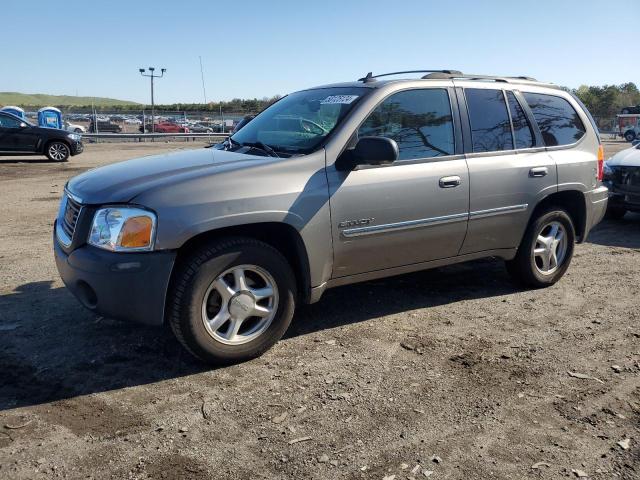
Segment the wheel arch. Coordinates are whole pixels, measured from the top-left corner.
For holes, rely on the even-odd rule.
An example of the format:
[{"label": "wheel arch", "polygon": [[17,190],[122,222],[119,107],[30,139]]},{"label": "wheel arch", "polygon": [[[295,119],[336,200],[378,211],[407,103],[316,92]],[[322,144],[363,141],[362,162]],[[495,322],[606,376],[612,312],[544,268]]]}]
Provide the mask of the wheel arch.
[{"label": "wheel arch", "polygon": [[587,225],[587,208],[585,195],[581,191],[575,190],[565,190],[550,194],[541,200],[536,206],[531,214],[530,221],[536,218],[540,212],[554,206],[563,208],[569,215],[574,225],[577,243],[583,242]]},{"label": "wheel arch", "polygon": [[191,251],[212,241],[227,237],[247,237],[262,241],[276,249],[286,258],[294,272],[298,287],[299,300],[303,303],[310,303],[311,281],[309,258],[306,247],[300,233],[292,226],[283,222],[260,222],[217,228],[199,233],[190,238],[179,247],[171,274],[169,285],[171,286],[178,266]]}]

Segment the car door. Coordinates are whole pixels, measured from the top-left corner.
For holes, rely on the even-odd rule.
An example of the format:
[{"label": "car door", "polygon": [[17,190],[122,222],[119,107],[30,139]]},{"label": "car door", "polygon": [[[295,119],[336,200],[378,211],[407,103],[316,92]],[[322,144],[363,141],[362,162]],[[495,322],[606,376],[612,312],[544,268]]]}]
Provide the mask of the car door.
[{"label": "car door", "polygon": [[38,137],[36,128],[23,121],[16,116],[0,113],[0,151],[31,152],[35,151],[37,143]]},{"label": "car door", "polygon": [[557,168],[553,159],[544,148],[540,134],[521,95],[509,89],[485,88],[477,87],[458,90],[467,108],[460,110],[468,114],[467,127],[470,131],[467,159],[470,178],[470,213],[468,231],[460,254],[464,254],[494,250],[515,248],[519,245],[532,211],[540,199],[557,190]]},{"label": "car door", "polygon": [[360,166],[345,172],[330,164],[327,169],[329,183],[334,253],[333,278],[341,277],[456,256],[465,237],[468,214],[469,190],[468,170],[462,153],[461,136],[457,127],[459,119],[452,89],[442,88],[421,88],[400,91],[392,94],[375,107],[354,135],[359,136],[380,136],[395,139],[399,148],[399,158],[393,164]]}]

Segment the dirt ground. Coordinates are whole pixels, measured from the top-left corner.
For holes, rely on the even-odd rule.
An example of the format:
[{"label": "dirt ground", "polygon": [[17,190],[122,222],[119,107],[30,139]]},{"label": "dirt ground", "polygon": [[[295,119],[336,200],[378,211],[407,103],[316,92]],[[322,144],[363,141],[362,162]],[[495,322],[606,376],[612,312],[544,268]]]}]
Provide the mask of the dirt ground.
[{"label": "dirt ground", "polygon": [[[640,215],[629,215],[619,222],[603,222],[577,250],[569,273],[555,286],[544,290],[521,290],[511,284],[500,261],[487,260],[329,290],[318,304],[299,309],[288,336],[260,359],[227,368],[209,369],[192,360],[167,331],[98,318],[85,309],[62,287],[52,256],[52,223],[65,180],[87,169],[130,157],[199,146],[193,143],[89,145],[86,152],[62,165],[34,157],[0,157],[0,479],[94,478],[99,479],[348,479],[553,479],[557,478],[640,479]],[[627,145],[611,141],[606,146],[608,156]]]}]

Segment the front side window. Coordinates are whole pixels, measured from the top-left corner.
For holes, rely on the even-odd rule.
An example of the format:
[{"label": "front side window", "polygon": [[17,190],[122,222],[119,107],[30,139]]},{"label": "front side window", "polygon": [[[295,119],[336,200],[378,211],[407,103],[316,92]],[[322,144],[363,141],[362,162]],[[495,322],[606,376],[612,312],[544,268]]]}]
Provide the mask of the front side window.
[{"label": "front side window", "polygon": [[231,137],[233,146],[264,144],[278,152],[293,154],[303,154],[313,152],[344,118],[354,106],[370,89],[360,87],[332,87],[302,91],[291,94],[275,103],[259,114]]},{"label": "front side window", "polygon": [[577,142],[585,133],[585,127],[577,113],[568,101],[558,96],[525,92],[523,95],[532,111],[534,117],[539,127],[546,146],[568,145]]},{"label": "front side window", "polygon": [[399,148],[399,160],[430,158],[451,155],[455,153],[454,129],[448,92],[444,89],[418,89],[399,92],[385,99],[369,116],[358,130],[358,137],[373,136],[386,137],[395,140]]},{"label": "front side window", "polygon": [[513,150],[513,142],[509,117],[502,90],[484,89],[465,89],[465,96],[467,101],[472,133],[473,152],[487,152],[507,150]]},{"label": "front side window", "polygon": [[15,118],[8,115],[6,115],[0,114],[0,127],[9,128],[18,128],[20,125],[21,121]]},{"label": "front side window", "polygon": [[513,93],[514,92],[507,92],[508,103],[512,121],[515,141],[516,145],[516,149],[529,148],[534,146],[533,138],[534,138],[531,126],[526,116],[524,111]]}]

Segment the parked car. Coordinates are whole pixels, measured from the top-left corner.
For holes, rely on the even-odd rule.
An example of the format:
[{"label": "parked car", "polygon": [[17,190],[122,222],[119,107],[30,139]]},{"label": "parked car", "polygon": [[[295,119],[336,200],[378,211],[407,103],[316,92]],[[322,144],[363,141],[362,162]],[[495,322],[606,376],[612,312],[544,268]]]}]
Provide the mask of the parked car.
[{"label": "parked car", "polygon": [[[155,127],[152,131],[152,125],[148,124],[146,127],[146,132],[149,133],[153,131],[156,133],[189,133],[189,128],[185,127],[169,122],[155,123]],[[142,132],[144,131],[142,126],[138,129]]]},{"label": "parked car", "polygon": [[197,124],[191,124],[188,128],[189,133],[213,133],[213,128],[200,124],[195,123]]},{"label": "parked car", "polygon": [[82,153],[83,147],[80,135],[63,130],[36,126],[14,115],[4,112],[0,112],[0,154],[46,155],[50,160],[64,162],[71,156]]},{"label": "parked car", "polygon": [[633,142],[636,138],[640,138],[640,117],[635,124],[627,125],[622,129],[622,135],[627,142]]},{"label": "parked car", "polygon": [[[108,120],[102,120],[98,119],[97,124],[97,133],[121,133],[122,129],[120,125],[112,122]],[[89,125],[88,131],[91,133],[96,133],[96,125],[92,119]]]},{"label": "parked car", "polygon": [[621,114],[640,114],[640,105],[636,105],[638,106],[628,106],[621,109]]},{"label": "parked car", "polygon": [[80,133],[84,133],[86,132],[86,128],[84,126],[76,124],[72,124],[65,120],[64,125],[64,129],[71,132]]},{"label": "parked car", "polygon": [[214,363],[238,362],[261,354],[281,338],[290,324],[297,304],[317,302],[327,288],[487,257],[502,258],[515,281],[533,288],[552,286],[567,272],[577,242],[582,242],[605,214],[608,190],[602,185],[603,151],[594,121],[577,98],[560,88],[521,77],[466,76],[456,71],[429,71],[420,79],[387,80],[369,74],[359,81],[313,88],[290,94],[267,108],[231,137],[224,150],[200,149],[130,160],[86,172],[68,181],[55,225],[55,258],[62,280],[82,304],[101,315],[159,325],[166,321],[187,350],[203,361]]},{"label": "parked car", "polygon": [[604,163],[604,184],[609,188],[609,200],[607,210],[607,217],[614,219],[620,219],[629,211],[636,212],[640,212],[640,144],[637,144],[632,147],[619,152]]}]

